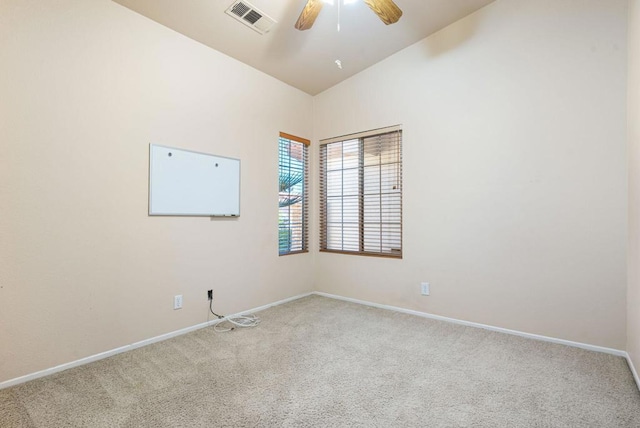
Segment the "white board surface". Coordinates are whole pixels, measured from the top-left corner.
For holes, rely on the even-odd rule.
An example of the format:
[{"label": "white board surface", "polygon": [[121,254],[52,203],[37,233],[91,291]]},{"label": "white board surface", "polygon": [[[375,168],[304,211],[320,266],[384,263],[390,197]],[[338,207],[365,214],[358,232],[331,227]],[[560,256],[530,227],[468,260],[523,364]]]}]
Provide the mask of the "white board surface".
[{"label": "white board surface", "polygon": [[200,216],[240,216],[240,160],[154,144],[150,144],[149,185],[149,215]]}]

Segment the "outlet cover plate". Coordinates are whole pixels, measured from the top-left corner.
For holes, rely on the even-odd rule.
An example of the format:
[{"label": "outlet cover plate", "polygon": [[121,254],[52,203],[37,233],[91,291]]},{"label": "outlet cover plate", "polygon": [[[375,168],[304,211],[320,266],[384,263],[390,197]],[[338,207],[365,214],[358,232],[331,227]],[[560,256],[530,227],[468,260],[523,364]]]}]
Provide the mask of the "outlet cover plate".
[{"label": "outlet cover plate", "polygon": [[178,295],[174,296],[174,310],[181,309],[182,307],[183,302],[183,298],[182,295]]},{"label": "outlet cover plate", "polygon": [[427,282],[422,282],[421,285],[421,294],[424,296],[429,296],[430,294],[430,284]]}]

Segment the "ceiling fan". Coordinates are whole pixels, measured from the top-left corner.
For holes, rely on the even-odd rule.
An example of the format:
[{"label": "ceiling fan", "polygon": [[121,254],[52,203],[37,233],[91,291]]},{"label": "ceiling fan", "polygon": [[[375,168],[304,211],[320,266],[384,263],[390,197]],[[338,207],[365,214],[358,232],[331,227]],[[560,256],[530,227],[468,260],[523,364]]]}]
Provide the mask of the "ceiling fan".
[{"label": "ceiling fan", "polygon": [[[402,10],[391,0],[364,0],[371,10],[376,13],[381,20],[387,25],[392,24],[398,21],[402,15]],[[294,27],[299,30],[306,30],[311,28],[319,13],[324,3],[324,0],[308,0],[299,17]]]}]

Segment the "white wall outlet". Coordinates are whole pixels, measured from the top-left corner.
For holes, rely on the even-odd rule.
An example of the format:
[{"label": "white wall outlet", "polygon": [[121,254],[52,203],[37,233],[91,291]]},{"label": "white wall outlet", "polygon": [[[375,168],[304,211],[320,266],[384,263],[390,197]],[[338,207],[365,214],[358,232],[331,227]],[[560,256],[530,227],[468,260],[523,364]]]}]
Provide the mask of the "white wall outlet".
[{"label": "white wall outlet", "polygon": [[178,295],[174,296],[174,310],[179,309],[181,309],[183,304],[183,296],[181,295]]},{"label": "white wall outlet", "polygon": [[421,294],[425,296],[431,295],[430,294],[430,284],[427,282],[422,282],[421,285]]}]

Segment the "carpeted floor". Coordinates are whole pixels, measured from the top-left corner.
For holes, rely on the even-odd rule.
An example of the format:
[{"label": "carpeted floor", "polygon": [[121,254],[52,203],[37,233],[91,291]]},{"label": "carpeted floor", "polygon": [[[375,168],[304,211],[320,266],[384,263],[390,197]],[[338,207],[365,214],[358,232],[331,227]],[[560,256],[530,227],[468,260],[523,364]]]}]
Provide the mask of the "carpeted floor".
[{"label": "carpeted floor", "polygon": [[10,427],[597,427],[640,427],[640,395],[624,358],[391,312],[313,295],[260,313],[263,322],[256,328],[217,333],[208,328],[0,391],[0,427]]}]

